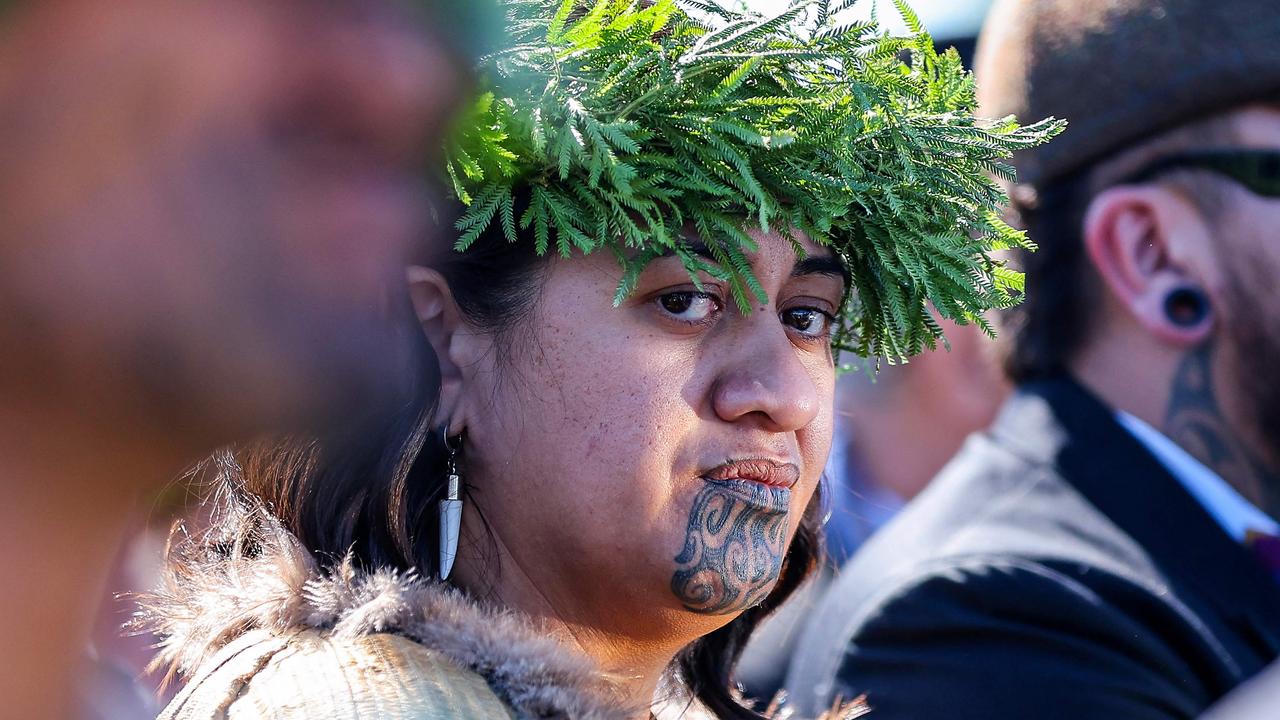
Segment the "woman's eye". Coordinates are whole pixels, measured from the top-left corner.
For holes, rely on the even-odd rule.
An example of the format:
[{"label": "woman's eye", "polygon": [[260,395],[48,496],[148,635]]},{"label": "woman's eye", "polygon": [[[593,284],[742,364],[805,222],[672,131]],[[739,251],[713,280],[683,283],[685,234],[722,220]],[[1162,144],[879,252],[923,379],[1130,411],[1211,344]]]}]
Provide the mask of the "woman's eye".
[{"label": "woman's eye", "polygon": [[681,321],[689,323],[697,323],[704,322],[715,314],[719,308],[719,303],[715,297],[706,293],[690,291],[684,291],[664,294],[657,298],[658,305],[667,313]]},{"label": "woman's eye", "polygon": [[784,324],[797,330],[809,337],[818,338],[826,337],[830,334],[834,318],[828,313],[812,308],[796,308],[783,311],[780,316]]}]

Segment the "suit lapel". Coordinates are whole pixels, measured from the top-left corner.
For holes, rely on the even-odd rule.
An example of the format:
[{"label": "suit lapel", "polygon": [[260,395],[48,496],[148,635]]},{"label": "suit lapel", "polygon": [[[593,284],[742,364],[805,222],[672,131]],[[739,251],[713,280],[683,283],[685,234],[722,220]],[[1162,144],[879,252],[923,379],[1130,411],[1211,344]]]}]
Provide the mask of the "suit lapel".
[{"label": "suit lapel", "polygon": [[1114,523],[1141,545],[1172,580],[1193,586],[1216,607],[1260,657],[1267,660],[1280,654],[1280,588],[1250,555],[1248,550],[1231,538],[1175,477],[1115,420],[1114,411],[1076,383],[1066,378],[1028,384],[1007,404],[992,429],[999,442],[1034,460],[1058,467],[1063,477]]}]

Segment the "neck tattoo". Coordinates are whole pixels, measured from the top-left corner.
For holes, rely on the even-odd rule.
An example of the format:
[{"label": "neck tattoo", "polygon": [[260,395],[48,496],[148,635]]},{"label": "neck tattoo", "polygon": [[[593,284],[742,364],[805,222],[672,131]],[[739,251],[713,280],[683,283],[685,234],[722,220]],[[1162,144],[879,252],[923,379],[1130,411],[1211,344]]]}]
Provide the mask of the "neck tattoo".
[{"label": "neck tattoo", "polygon": [[1262,509],[1273,516],[1280,516],[1280,478],[1240,441],[1237,433],[1224,418],[1213,384],[1212,365],[1213,346],[1207,343],[1184,358],[1175,374],[1163,428],[1166,435]]},{"label": "neck tattoo", "polygon": [[677,569],[672,578],[671,589],[688,610],[705,614],[727,614],[740,612],[759,603],[768,595],[780,573],[785,547],[790,490],[748,481],[706,481],[706,485],[695,498],[688,522],[686,538],[682,552],[675,559]]}]

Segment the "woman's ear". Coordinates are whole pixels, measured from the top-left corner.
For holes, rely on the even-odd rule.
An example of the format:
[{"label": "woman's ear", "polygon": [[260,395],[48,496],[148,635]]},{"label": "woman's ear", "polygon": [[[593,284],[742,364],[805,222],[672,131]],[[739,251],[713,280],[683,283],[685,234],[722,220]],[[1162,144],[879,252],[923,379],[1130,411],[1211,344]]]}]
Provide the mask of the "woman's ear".
[{"label": "woman's ear", "polygon": [[450,433],[460,432],[466,425],[465,400],[470,373],[466,370],[477,356],[474,345],[479,340],[464,321],[446,280],[437,270],[421,266],[409,266],[406,273],[410,296],[419,326],[433,349],[439,364],[441,379],[440,399],[433,422],[437,424],[448,423]]},{"label": "woman's ear", "polygon": [[1164,188],[1144,186],[1120,186],[1103,191],[1090,202],[1083,229],[1086,251],[1109,292],[1137,323],[1162,342],[1182,348],[1196,346],[1207,340],[1213,332],[1214,318],[1212,307],[1199,276],[1183,259],[1189,253],[1181,252],[1193,243],[1211,242],[1211,233],[1203,218],[1186,199]]}]

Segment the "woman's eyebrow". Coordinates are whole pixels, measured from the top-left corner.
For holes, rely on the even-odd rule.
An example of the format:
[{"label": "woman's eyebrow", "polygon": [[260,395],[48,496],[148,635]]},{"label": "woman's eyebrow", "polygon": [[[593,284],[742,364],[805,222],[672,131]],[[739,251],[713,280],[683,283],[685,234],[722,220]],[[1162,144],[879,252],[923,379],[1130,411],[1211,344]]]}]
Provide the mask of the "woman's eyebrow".
[{"label": "woman's eyebrow", "polygon": [[[842,279],[846,287],[850,286],[852,281],[851,273],[845,263],[836,255],[828,252],[824,254],[809,256],[799,261],[792,269],[791,276],[796,277],[812,275],[823,275],[835,277]],[[685,247],[693,253],[713,263],[718,262],[707,245],[701,239],[685,237]],[[675,250],[669,247],[660,257],[670,257],[675,255]]]},{"label": "woman's eyebrow", "polygon": [[791,273],[791,277],[797,277],[811,275],[826,275],[841,278],[847,287],[851,282],[851,275],[846,265],[834,253],[805,257],[795,265]]}]

